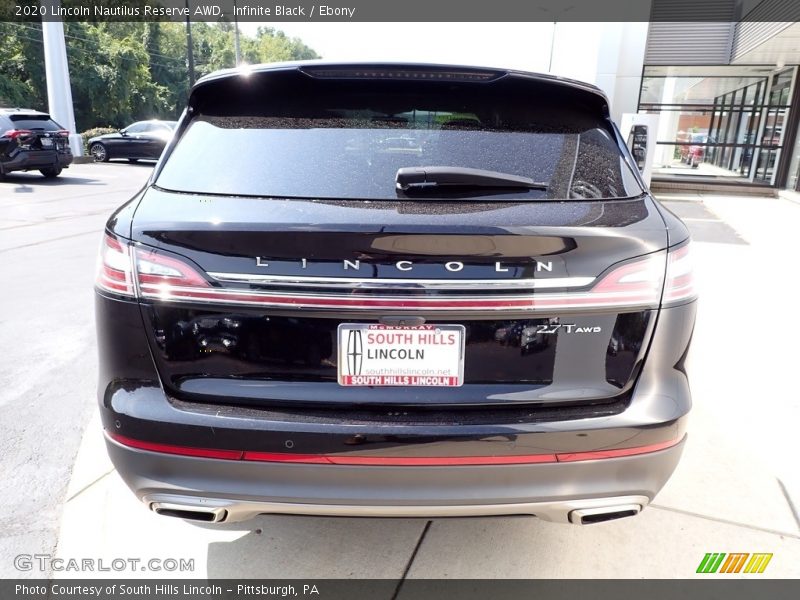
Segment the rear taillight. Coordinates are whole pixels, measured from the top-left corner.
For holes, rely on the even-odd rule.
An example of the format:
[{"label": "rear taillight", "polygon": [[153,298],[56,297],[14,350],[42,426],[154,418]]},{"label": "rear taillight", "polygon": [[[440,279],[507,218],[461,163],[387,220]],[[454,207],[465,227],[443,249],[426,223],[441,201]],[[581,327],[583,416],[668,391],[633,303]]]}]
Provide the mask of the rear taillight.
[{"label": "rear taillight", "polygon": [[208,283],[202,275],[185,262],[165,255],[156,250],[134,247],[106,233],[102,242],[98,264],[96,282],[97,288],[119,295],[167,300],[192,296],[186,292],[196,289],[209,287]]},{"label": "rear taillight", "polygon": [[132,273],[132,264],[128,245],[105,233],[102,241],[97,265],[96,286],[102,290],[125,296],[136,296]]},{"label": "rear taillight", "polygon": [[200,273],[184,262],[153,250],[138,248],[134,250],[137,279],[141,296],[147,298],[169,300],[187,296],[193,290],[210,287],[208,282]]},{"label": "rear taillight", "polygon": [[34,135],[32,131],[28,130],[20,129],[14,129],[4,132],[3,137],[10,139],[23,139],[31,137]]},{"label": "rear taillight", "polygon": [[614,269],[599,280],[586,295],[587,301],[584,305],[590,307],[619,306],[657,306],[660,300],[664,276],[666,257],[663,251],[649,255],[645,258],[624,264]]},{"label": "rear taillight", "polygon": [[662,304],[668,304],[690,300],[698,297],[695,285],[692,256],[690,250],[690,246],[688,243],[669,252]]},{"label": "rear taillight", "polygon": [[697,295],[694,283],[693,271],[689,243],[668,251],[666,256],[663,251],[652,254],[645,258],[628,263],[616,268],[602,278],[587,295],[595,300],[591,305],[599,307],[601,303],[609,303],[615,306],[636,305],[658,305],[659,299],[663,305],[695,299]]}]

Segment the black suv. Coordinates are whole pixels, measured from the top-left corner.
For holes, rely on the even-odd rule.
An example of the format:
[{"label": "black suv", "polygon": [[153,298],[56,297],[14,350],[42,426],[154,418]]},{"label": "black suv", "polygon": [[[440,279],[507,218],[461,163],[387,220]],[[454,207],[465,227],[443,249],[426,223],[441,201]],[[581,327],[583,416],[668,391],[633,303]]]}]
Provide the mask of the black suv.
[{"label": "black suv", "polygon": [[12,108],[0,108],[0,179],[5,174],[14,171],[24,171],[37,170],[48,179],[56,177],[71,164],[73,158],[69,145],[69,132],[51,118],[48,114],[28,109]]},{"label": "black suv", "polygon": [[253,67],[208,75],[193,86],[186,111],[146,187],[107,221],[95,289],[100,363],[99,400],[108,451],[120,475],[147,507],[160,514],[213,522],[243,520],[261,513],[392,516],[534,515],[552,521],[585,524],[634,515],[648,504],[674,471],[682,451],[691,401],[685,364],[696,315],[688,229],[650,195],[613,121],[603,92],[588,84],[525,72],[453,66],[306,62]]}]

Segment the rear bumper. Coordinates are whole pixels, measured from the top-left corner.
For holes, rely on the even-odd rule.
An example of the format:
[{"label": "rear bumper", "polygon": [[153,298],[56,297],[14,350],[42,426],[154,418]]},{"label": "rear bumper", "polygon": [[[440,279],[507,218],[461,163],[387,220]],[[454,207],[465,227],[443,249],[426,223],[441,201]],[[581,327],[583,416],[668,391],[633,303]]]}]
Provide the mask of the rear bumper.
[{"label": "rear bumper", "polygon": [[204,514],[201,520],[220,522],[242,521],[263,513],[385,517],[447,517],[503,515],[533,515],[548,521],[567,523],[575,510],[628,508],[634,514],[645,507],[660,489],[676,467],[683,448],[683,442],[664,450],[637,456],[570,463],[478,466],[416,467],[387,467],[243,462],[168,455],[128,448],[107,438],[107,447],[112,460],[128,485],[148,507],[158,512],[181,511]]},{"label": "rear bumper", "polygon": [[22,151],[17,153],[14,157],[9,160],[2,162],[2,168],[5,173],[14,171],[35,170],[47,168],[66,168],[73,162],[73,157],[71,153],[64,153],[53,150],[43,150],[41,151]]},{"label": "rear bumper", "polygon": [[[663,310],[633,392],[614,407],[605,405],[579,409],[526,409],[513,413],[492,412],[470,419],[457,411],[437,415],[389,410],[368,412],[298,408],[252,408],[181,401],[168,397],[160,384],[142,328],[141,316],[135,303],[98,297],[97,313],[100,356],[99,402],[109,455],[128,487],[151,508],[183,506],[188,511],[206,510],[214,520],[243,520],[263,512],[328,515],[397,516],[445,516],[528,514],[566,523],[573,511],[620,505],[644,507],[670,478],[682,451],[691,399],[684,363],[694,322],[694,304]],[[181,449],[217,451],[221,455],[181,455]],[[515,464],[495,457],[519,458]],[[138,447],[124,440],[142,441]]]}]

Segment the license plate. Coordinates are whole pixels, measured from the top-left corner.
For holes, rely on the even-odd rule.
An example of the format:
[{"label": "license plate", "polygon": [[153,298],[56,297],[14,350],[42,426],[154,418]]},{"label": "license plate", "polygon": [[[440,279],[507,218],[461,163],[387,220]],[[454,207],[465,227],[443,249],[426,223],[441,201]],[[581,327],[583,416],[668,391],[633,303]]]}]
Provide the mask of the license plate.
[{"label": "license plate", "polygon": [[52,147],[53,145],[53,140],[49,138],[40,138],[41,144],[44,147]]},{"label": "license plate", "polygon": [[374,324],[353,324],[345,323],[338,326],[338,383],[344,386],[439,386],[454,387],[463,385],[465,328],[461,325],[425,325],[409,327]]}]

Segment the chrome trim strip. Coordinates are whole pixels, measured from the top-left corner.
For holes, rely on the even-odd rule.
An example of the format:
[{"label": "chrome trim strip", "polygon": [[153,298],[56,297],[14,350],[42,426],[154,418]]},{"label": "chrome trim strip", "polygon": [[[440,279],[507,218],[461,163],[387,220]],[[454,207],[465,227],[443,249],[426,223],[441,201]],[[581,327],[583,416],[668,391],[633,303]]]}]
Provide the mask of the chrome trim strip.
[{"label": "chrome trim strip", "polygon": [[565,523],[570,523],[569,514],[577,510],[588,511],[594,509],[606,510],[623,505],[632,505],[645,508],[651,500],[645,495],[634,495],[618,497],[501,504],[417,505],[366,505],[312,504],[197,497],[178,494],[157,494],[143,496],[142,501],[151,507],[166,503],[175,508],[181,507],[185,510],[197,509],[207,511],[222,509],[226,511],[225,523],[249,520],[261,514],[282,514],[363,517],[455,517],[478,516],[532,515],[546,521]]},{"label": "chrome trim strip", "polygon": [[415,289],[460,290],[473,288],[490,289],[535,289],[574,288],[587,286],[596,281],[594,277],[545,278],[537,279],[451,279],[447,280],[435,279],[362,278],[349,278],[306,276],[295,276],[210,272],[208,274],[217,281],[229,283],[252,283],[285,287],[319,287],[357,289]]}]

